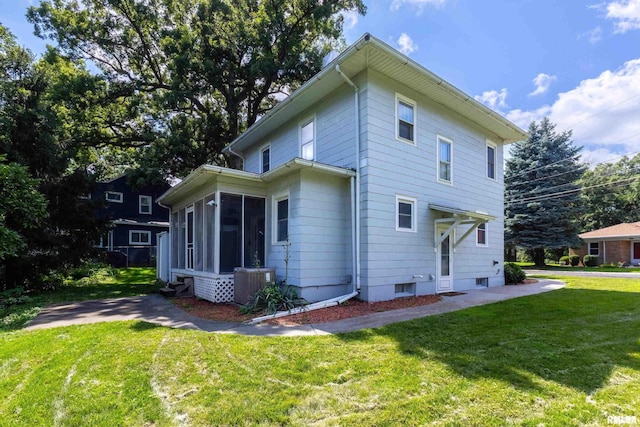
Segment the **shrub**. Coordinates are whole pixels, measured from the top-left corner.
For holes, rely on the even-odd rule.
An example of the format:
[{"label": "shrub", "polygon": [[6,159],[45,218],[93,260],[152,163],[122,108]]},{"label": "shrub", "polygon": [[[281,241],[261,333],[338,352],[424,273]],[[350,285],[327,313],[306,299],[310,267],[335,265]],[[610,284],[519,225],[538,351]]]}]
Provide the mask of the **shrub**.
[{"label": "shrub", "polygon": [[584,266],[589,267],[595,267],[597,264],[597,257],[592,255],[585,255],[583,258],[583,262]]},{"label": "shrub", "polygon": [[505,284],[515,284],[524,281],[526,277],[525,273],[520,266],[514,263],[505,263],[504,268]]},{"label": "shrub", "polygon": [[562,256],[559,260],[560,265],[570,265],[570,257],[568,256]]},{"label": "shrub", "polygon": [[14,288],[1,292],[0,293],[0,310],[5,309],[12,306],[26,303],[30,301],[30,297],[24,294],[24,288]]},{"label": "shrub", "polygon": [[574,267],[578,265],[580,261],[580,257],[577,255],[570,255],[569,257],[570,261],[570,265]]},{"label": "shrub", "polygon": [[257,291],[250,300],[241,310],[242,314],[253,313],[258,313],[273,314],[279,311],[290,310],[294,308],[306,305],[308,301],[298,297],[294,288],[283,283],[282,284],[270,283]]}]

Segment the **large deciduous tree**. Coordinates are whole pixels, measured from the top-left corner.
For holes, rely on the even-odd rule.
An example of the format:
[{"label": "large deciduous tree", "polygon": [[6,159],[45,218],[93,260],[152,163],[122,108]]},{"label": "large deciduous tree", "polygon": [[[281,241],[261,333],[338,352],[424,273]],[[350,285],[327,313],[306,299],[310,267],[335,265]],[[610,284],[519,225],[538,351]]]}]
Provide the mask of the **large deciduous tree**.
[{"label": "large deciduous tree", "polygon": [[[92,191],[93,177],[75,163],[88,144],[86,132],[99,120],[91,115],[92,108],[88,107],[93,89],[100,86],[92,76],[78,64],[60,56],[51,49],[39,61],[27,50],[19,46],[14,37],[0,25],[0,151],[11,165],[19,165],[24,174],[11,176],[19,179],[21,194],[42,194],[47,202],[46,218],[39,215],[39,203],[33,206],[33,216],[22,209],[25,221],[33,221],[34,227],[20,226],[20,245],[24,250],[5,257],[1,263],[3,287],[43,285],[42,278],[53,270],[77,264],[88,255],[103,229],[103,221],[93,217],[95,204],[84,197]],[[21,224],[14,208],[12,216],[14,227]],[[10,195],[15,193],[11,189],[3,188]]]},{"label": "large deciduous tree", "polygon": [[578,236],[578,221],[582,210],[579,181],[586,168],[580,161],[581,147],[574,146],[570,131],[559,133],[555,132],[555,125],[546,118],[539,123],[533,122],[529,128],[529,135],[527,140],[513,144],[510,151],[511,157],[506,163],[505,178],[505,244],[526,248],[532,253],[536,266],[543,266],[545,262],[544,249],[576,246],[580,244]]},{"label": "large deciduous tree", "polygon": [[366,8],[360,0],[49,0],[29,9],[28,18],[35,26],[37,34],[55,40],[63,51],[74,57],[90,60],[99,68],[108,84],[110,96],[117,97],[123,105],[120,116],[110,124],[108,135],[96,139],[97,144],[140,147],[138,162],[144,170],[169,175],[183,176],[202,163],[226,164],[227,160],[221,153],[226,145],[275,105],[278,100],[296,88],[320,69],[322,56],[341,43],[343,14],[350,11],[364,14]]},{"label": "large deciduous tree", "polygon": [[584,214],[580,222],[582,231],[590,231],[622,223],[640,221],[640,153],[632,157],[624,157],[616,163],[603,163],[598,165],[592,170],[587,171],[581,179],[581,183],[584,188],[582,196],[585,207]]}]

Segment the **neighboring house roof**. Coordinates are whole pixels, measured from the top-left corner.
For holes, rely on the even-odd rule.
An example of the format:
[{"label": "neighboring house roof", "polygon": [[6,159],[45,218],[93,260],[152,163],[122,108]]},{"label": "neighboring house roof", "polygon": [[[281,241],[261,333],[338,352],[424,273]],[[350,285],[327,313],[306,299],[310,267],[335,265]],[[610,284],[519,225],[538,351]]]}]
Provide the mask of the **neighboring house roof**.
[{"label": "neighboring house roof", "polygon": [[259,174],[211,165],[202,165],[189,174],[185,179],[168,190],[158,198],[157,202],[162,205],[171,205],[182,198],[188,195],[197,188],[207,185],[221,177],[236,178],[261,183],[268,183],[277,178],[302,169],[313,170],[318,172],[336,176],[341,176],[346,178],[355,177],[355,172],[351,169],[343,168],[298,158],[295,158],[265,173]]},{"label": "neighboring house roof", "polygon": [[633,223],[623,223],[608,227],[580,234],[579,237],[586,240],[593,239],[599,239],[616,238],[620,239],[629,238],[640,238],[640,222],[635,222]]},{"label": "neighboring house roof", "polygon": [[139,221],[128,219],[124,219],[120,218],[112,221],[113,224],[120,225],[131,225],[142,226],[163,227],[169,227],[169,222],[161,221]]},{"label": "neighboring house roof", "polygon": [[331,92],[345,83],[338,70],[350,79],[366,69],[374,70],[397,81],[468,119],[493,133],[507,143],[526,139],[527,134],[516,125],[463,92],[411,59],[390,46],[367,33],[327,65],[317,74],[280,103],[233,141],[226,150],[242,152],[254,144],[263,140],[264,136],[270,134],[305,110],[324,98]]}]

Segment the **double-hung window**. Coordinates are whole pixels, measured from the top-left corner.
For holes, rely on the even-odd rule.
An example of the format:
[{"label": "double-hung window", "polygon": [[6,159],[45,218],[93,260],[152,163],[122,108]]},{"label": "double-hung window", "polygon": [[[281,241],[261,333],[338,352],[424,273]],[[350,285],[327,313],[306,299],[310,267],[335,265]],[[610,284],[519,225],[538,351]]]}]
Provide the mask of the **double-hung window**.
[{"label": "double-hung window", "polygon": [[301,124],[300,129],[300,137],[301,157],[306,160],[315,160],[315,133],[314,118],[306,121]]},{"label": "double-hung window", "polygon": [[453,141],[438,135],[438,180],[442,182],[448,183],[452,183],[452,149]]},{"label": "double-hung window", "polygon": [[261,172],[264,173],[269,171],[270,169],[270,145],[268,145],[261,150]]},{"label": "double-hung window", "polygon": [[486,150],[487,172],[487,178],[495,180],[496,178],[496,145],[487,141]]},{"label": "double-hung window", "polygon": [[415,102],[406,98],[400,96],[396,94],[396,136],[399,140],[413,144],[415,144],[415,116],[416,106]]},{"label": "double-hung window", "polygon": [[590,242],[589,245],[589,255],[596,256],[596,257],[599,256],[599,242]]},{"label": "double-hung window", "polygon": [[477,228],[476,232],[477,242],[476,242],[478,246],[486,246],[488,245],[487,236],[487,223],[481,223]]},{"label": "double-hung window", "polygon": [[404,196],[396,196],[396,231],[415,232],[416,230],[416,206],[417,202],[416,199]]},{"label": "double-hung window", "polygon": [[289,219],[289,195],[285,194],[275,198],[274,201],[274,225],[273,227],[274,243],[285,243],[289,235],[288,227]]},{"label": "double-hung window", "polygon": [[135,245],[151,245],[151,231],[131,230],[129,232],[129,240],[130,244]]},{"label": "double-hung window", "polygon": [[142,214],[152,214],[152,196],[140,195],[139,198],[139,213]]}]

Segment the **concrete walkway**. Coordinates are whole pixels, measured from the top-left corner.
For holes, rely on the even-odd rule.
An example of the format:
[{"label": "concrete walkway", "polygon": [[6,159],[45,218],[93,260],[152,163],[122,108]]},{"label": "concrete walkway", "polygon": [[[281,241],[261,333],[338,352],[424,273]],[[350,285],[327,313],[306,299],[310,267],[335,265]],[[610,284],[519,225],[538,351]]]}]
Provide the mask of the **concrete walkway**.
[{"label": "concrete walkway", "polygon": [[550,280],[542,280],[535,284],[474,289],[457,296],[443,296],[441,301],[428,305],[394,310],[326,323],[295,326],[284,326],[264,324],[250,325],[239,323],[211,321],[195,317],[183,311],[159,295],[88,301],[52,305],[42,310],[25,330],[31,330],[72,325],[112,321],[135,320],[148,322],[168,327],[199,330],[210,332],[225,333],[259,336],[298,336],[321,335],[350,332],[362,329],[379,327],[390,324],[497,302],[519,297],[532,295],[559,289],[566,285],[562,282]]}]

